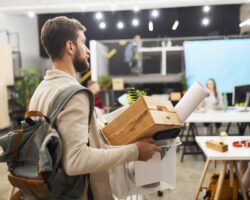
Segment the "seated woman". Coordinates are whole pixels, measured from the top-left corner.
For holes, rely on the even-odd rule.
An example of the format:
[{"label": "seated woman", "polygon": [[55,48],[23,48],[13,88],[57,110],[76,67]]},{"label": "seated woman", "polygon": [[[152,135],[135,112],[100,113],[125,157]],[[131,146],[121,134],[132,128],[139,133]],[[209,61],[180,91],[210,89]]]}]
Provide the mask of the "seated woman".
[{"label": "seated woman", "polygon": [[[204,99],[201,106],[202,106],[203,109],[208,110],[214,110],[221,109],[222,107],[222,98],[218,93],[215,80],[213,79],[209,79],[206,84],[206,85],[209,90],[209,96]],[[212,130],[213,124],[209,123],[204,123],[204,124],[206,131],[207,132],[208,132],[208,128],[210,128],[210,132],[208,133],[212,134],[213,131]],[[221,123],[215,123],[216,131],[215,133],[219,134],[219,129],[221,125]]]},{"label": "seated woman", "polygon": [[203,103],[203,107],[207,109],[213,109],[211,110],[221,109],[222,107],[222,103],[221,99],[222,99],[220,95],[218,93],[215,80],[213,79],[209,79],[206,84],[207,87],[209,91],[209,96],[204,99]]}]

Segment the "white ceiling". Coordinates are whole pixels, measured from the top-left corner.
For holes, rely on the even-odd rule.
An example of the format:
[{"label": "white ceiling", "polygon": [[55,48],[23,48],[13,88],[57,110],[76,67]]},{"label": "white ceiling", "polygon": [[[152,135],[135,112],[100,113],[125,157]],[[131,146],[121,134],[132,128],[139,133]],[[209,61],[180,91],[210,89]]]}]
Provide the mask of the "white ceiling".
[{"label": "white ceiling", "polygon": [[0,10],[9,13],[17,13],[15,14],[25,13],[31,10],[37,13],[48,13],[71,12],[105,11],[112,10],[128,10],[132,9],[136,5],[140,7],[140,9],[158,8],[177,7],[193,6],[210,5],[233,4],[237,4],[250,3],[250,0],[0,0]]}]

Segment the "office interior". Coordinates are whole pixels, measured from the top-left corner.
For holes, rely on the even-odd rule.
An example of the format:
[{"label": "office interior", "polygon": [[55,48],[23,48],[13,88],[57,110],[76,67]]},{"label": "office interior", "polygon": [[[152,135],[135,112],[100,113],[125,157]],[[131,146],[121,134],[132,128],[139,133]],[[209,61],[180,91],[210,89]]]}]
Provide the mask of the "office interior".
[{"label": "office interior", "polygon": [[[157,183],[162,181],[166,183],[163,188],[155,188],[153,183],[147,187],[134,185],[130,192],[120,195],[114,188],[114,198],[118,199],[173,200],[209,199],[206,195],[211,186],[211,176],[218,173],[221,177],[214,188],[216,200],[223,196],[227,199],[235,199],[230,175],[231,171],[237,175],[237,199],[250,199],[250,167],[248,155],[250,144],[250,11],[250,0],[196,0],[172,0],[168,1],[164,0],[147,1],[143,0],[91,0],[60,0],[0,0],[0,137],[6,134],[11,130],[20,128],[21,122],[32,94],[46,72],[51,66],[51,62],[41,44],[40,39],[40,31],[46,20],[58,16],[65,16],[78,19],[87,29],[85,33],[90,54],[91,69],[85,73],[79,73],[77,79],[85,87],[97,82],[100,88],[98,93],[101,103],[98,108],[104,116],[122,107],[129,105],[128,95],[129,89],[141,90],[148,96],[171,102],[174,108],[188,91],[191,86],[197,81],[206,87],[209,79],[215,80],[217,88],[216,97],[218,101],[215,106],[210,104],[206,107],[204,101],[200,103],[187,120],[182,123],[172,149],[167,153],[164,161],[171,162],[171,165],[164,165],[162,174],[158,174]],[[8,172],[6,163],[0,163],[0,200],[8,200],[11,189],[7,176]],[[222,143],[228,144],[228,150],[223,154],[221,149],[209,150],[210,146],[204,143],[212,139],[216,141],[217,148]],[[240,163],[244,163],[246,170],[240,170]],[[235,142],[239,142],[241,147],[234,147]],[[230,179],[228,186],[225,190],[226,180]],[[136,44],[135,37],[140,37]],[[227,158],[226,153],[232,153]],[[196,136],[201,136],[200,141]],[[131,56],[133,51],[137,51]]]}]

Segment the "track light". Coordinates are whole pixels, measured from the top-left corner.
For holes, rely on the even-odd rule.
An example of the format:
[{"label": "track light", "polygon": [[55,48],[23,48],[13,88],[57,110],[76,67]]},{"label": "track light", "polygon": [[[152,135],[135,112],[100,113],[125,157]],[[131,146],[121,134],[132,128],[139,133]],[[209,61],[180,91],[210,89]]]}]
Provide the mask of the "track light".
[{"label": "track light", "polygon": [[179,24],[179,22],[180,21],[176,20],[173,25],[172,28],[172,30],[176,30]]},{"label": "track light", "polygon": [[132,25],[135,27],[137,27],[139,24],[139,20],[136,18],[135,17],[132,21]]},{"label": "track light", "polygon": [[202,24],[203,26],[207,26],[211,23],[210,22],[209,18],[203,18],[202,20]]},{"label": "track light", "polygon": [[153,22],[152,21],[149,21],[148,28],[151,33],[154,29],[153,24]]},{"label": "track light", "polygon": [[95,17],[97,20],[101,20],[103,18],[103,14],[101,12],[97,12],[95,15]]},{"label": "track light", "polygon": [[203,12],[208,13],[210,10],[210,6],[207,5],[203,7]]},{"label": "track light", "polygon": [[151,16],[154,18],[160,17],[159,16],[159,11],[158,10],[154,10],[151,12]]},{"label": "track light", "polygon": [[122,29],[124,28],[124,23],[121,21],[120,20],[117,24],[117,28],[121,30]]},{"label": "track light", "polygon": [[105,22],[101,22],[99,25],[100,29],[105,29],[106,27],[106,23]]}]

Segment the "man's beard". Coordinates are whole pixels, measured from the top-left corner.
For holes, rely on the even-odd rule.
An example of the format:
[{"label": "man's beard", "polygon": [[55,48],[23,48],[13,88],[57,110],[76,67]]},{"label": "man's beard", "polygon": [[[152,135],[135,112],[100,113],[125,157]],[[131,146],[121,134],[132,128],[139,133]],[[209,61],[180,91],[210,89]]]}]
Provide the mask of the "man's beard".
[{"label": "man's beard", "polygon": [[81,58],[80,54],[78,50],[77,48],[77,50],[74,57],[73,64],[76,71],[77,72],[82,73],[87,72],[90,68],[90,66],[87,60],[88,59],[85,59]]}]

